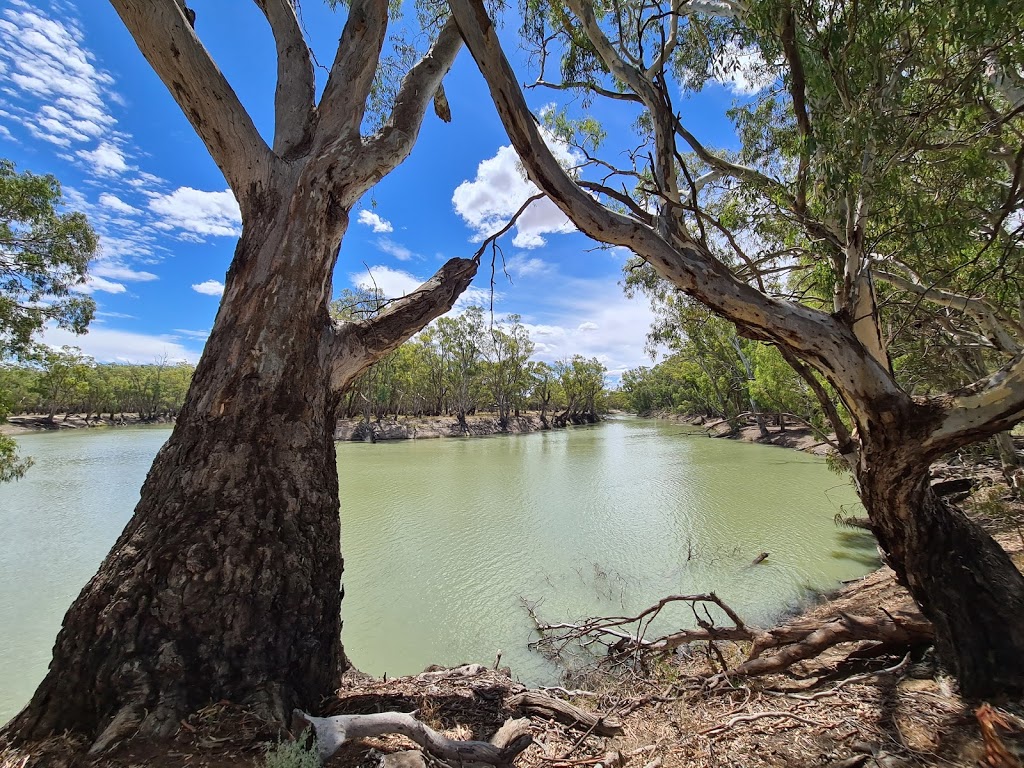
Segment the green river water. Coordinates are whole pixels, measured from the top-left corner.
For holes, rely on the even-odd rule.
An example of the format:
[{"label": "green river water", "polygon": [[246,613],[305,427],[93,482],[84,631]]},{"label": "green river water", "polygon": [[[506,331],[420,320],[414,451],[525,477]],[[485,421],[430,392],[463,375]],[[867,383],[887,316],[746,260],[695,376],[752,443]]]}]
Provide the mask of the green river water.
[{"label": "green river water", "polygon": [[[540,601],[539,615],[551,620],[636,611],[667,594],[716,591],[750,623],[765,623],[808,596],[866,572],[876,565],[874,546],[868,536],[835,527],[833,515],[854,508],[855,494],[846,481],[828,472],[822,460],[794,451],[707,438],[679,425],[621,417],[596,426],[525,435],[338,445],[343,546],[346,561],[343,640],[356,667],[376,675],[417,673],[430,663],[492,662],[498,649],[518,677],[529,683],[553,680],[557,672],[525,646],[533,635],[521,600]],[[124,428],[19,436],[21,451],[37,461],[24,480],[0,486],[0,723],[16,713],[44,674],[63,612],[93,573],[129,517],[153,457],[170,432],[168,428]],[[763,564],[749,565],[763,551],[772,553]],[[683,610],[665,620],[686,622]]]}]

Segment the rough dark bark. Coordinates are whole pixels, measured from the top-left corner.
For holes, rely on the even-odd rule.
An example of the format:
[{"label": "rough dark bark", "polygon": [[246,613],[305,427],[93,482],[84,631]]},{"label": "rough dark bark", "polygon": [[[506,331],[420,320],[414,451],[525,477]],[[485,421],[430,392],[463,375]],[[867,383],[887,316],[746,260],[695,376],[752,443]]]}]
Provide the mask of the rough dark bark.
[{"label": "rough dark bark", "polygon": [[266,212],[271,225],[247,228],[238,244],[223,303],[173,434],[147,477],[134,516],[97,573],[67,613],[47,676],[14,726],[21,737],[42,737],[56,730],[73,729],[92,734],[107,732],[96,744],[101,747],[133,728],[164,735],[173,731],[184,713],[221,698],[250,704],[269,715],[283,717],[296,703],[311,704],[332,690],[340,660],[340,547],[338,486],[333,439],[336,398],[330,386],[331,361],[322,342],[330,290],[331,243],[340,239],[345,217],[314,232],[302,222],[290,226],[280,209]]},{"label": "rough dark bark", "polygon": [[891,566],[935,628],[936,643],[940,655],[956,675],[965,696],[975,698],[1024,692],[1024,660],[1020,657],[1024,642],[1024,580],[1002,548],[979,526],[930,488],[928,459],[924,459],[911,422],[900,426],[889,424],[885,430],[862,441],[858,482],[873,530]]}]

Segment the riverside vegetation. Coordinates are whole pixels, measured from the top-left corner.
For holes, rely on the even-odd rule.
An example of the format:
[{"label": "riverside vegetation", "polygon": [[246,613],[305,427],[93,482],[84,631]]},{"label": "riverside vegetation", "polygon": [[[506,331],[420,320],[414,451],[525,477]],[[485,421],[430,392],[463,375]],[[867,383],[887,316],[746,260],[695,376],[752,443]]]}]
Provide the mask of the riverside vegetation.
[{"label": "riverside vegetation", "polygon": [[[929,758],[1017,766],[1005,734],[1015,728],[1012,702],[1024,692],[1024,578],[984,521],[967,516],[930,484],[933,463],[990,437],[1016,456],[1009,430],[1024,417],[1022,282],[1024,6],[981,0],[926,4],[710,0],[690,3],[523,3],[520,22],[499,33],[481,0],[453,0],[422,15],[427,51],[382,60],[392,18],[384,0],[352,1],[321,92],[294,2],[258,0],[277,45],[274,137],[264,138],[200,39],[203,29],[183,0],[110,1],[217,164],[241,207],[242,231],[219,312],[168,445],[158,456],[125,533],[67,614],[49,673],[24,712],[3,730],[15,749],[66,732],[68,742],[102,753],[134,734],[160,738],[193,728],[208,701],[230,700],[246,709],[238,722],[285,722],[292,707],[315,707],[332,694],[346,662],[340,639],[342,570],[333,430],[341,397],[362,372],[450,309],[474,277],[487,244],[470,259],[451,259],[420,289],[366,317],[332,320],[326,299],[351,210],[367,191],[410,153],[428,107],[446,116],[443,81],[464,41],[487,83],[499,116],[531,179],[582,232],[605,245],[629,248],[670,299],[735,323],[739,351],[741,338],[770,343],[813,393],[861,497],[880,546],[932,633],[937,653],[967,699],[953,697],[948,678],[915,652],[813,692],[732,682],[707,597],[689,596],[704,638],[695,640],[717,670],[693,684],[647,675],[643,665],[676,660],[647,654],[623,622],[625,671],[639,679],[638,706],[675,710],[651,741],[602,756],[576,756],[596,727],[533,758],[554,765],[679,760],[717,762],[721,733],[752,722],[818,727],[798,754],[774,741],[770,759],[885,766]],[[697,139],[681,95],[698,91],[724,69],[767,76],[768,85],[729,111],[740,147],[722,151]],[[901,688],[918,693],[936,734],[968,704],[993,699],[973,711],[985,748],[974,756],[938,751],[899,732]],[[874,600],[875,614],[816,618],[829,640],[845,635],[888,651],[921,621]],[[580,151],[585,160],[570,170],[559,164],[521,92],[524,81],[576,99],[546,113],[546,130]],[[821,703],[869,681],[874,690],[846,703],[874,705],[879,737],[862,743],[855,717],[825,717]],[[614,147],[585,111],[599,98],[621,113],[634,133]],[[702,727],[682,717],[696,689],[723,702],[720,723]],[[538,70],[521,77],[504,57],[501,34],[520,34]],[[505,712],[515,701],[487,677],[468,694]],[[918,372],[899,366],[901,332],[924,345]],[[719,606],[734,623],[724,629],[754,638],[742,664],[755,661],[764,639]],[[804,627],[779,630],[802,650],[821,640]],[[754,742],[725,758],[741,765],[765,760]],[[505,763],[511,743],[476,751]],[[324,726],[342,742],[348,719]],[[695,746],[685,754],[663,746],[672,741]],[[386,695],[370,705],[409,703]],[[441,685],[428,676],[407,685]],[[258,338],[264,357],[248,356]]]}]

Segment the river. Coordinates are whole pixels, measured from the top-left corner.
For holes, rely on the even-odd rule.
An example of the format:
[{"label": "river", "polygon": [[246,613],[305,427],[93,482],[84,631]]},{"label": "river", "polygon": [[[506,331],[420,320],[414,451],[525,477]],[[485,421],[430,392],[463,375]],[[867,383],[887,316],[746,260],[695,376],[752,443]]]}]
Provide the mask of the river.
[{"label": "river", "polygon": [[[552,620],[639,610],[666,594],[716,591],[750,623],[764,623],[808,596],[875,567],[874,548],[866,534],[836,528],[833,515],[855,508],[855,493],[846,481],[828,472],[822,460],[790,450],[706,438],[681,425],[622,417],[600,425],[525,435],[338,445],[345,569],[344,644],[357,667],[378,676],[414,673],[431,663],[492,662],[499,648],[516,675],[530,684],[552,679],[555,670],[526,647],[532,631],[521,601],[540,602],[540,616]],[[16,713],[44,674],[64,611],[95,570],[129,518],[147,470],[170,429],[156,427],[88,430],[18,436],[21,452],[36,459],[25,480],[0,487],[0,723]],[[765,550],[771,556],[757,567],[750,562]]]}]

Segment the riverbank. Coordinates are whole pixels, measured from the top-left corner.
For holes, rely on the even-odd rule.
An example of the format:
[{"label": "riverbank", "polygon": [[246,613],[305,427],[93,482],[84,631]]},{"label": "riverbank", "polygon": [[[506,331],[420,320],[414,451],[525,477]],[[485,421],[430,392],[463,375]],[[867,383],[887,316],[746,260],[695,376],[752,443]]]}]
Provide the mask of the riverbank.
[{"label": "riverbank", "polygon": [[136,413],[118,414],[113,417],[94,415],[87,417],[83,414],[57,414],[52,419],[46,414],[26,414],[15,416],[9,416],[6,422],[0,422],[0,434],[9,435],[29,434],[34,432],[88,429],[94,428],[155,425],[172,425],[175,418],[167,416],[145,417]]}]

